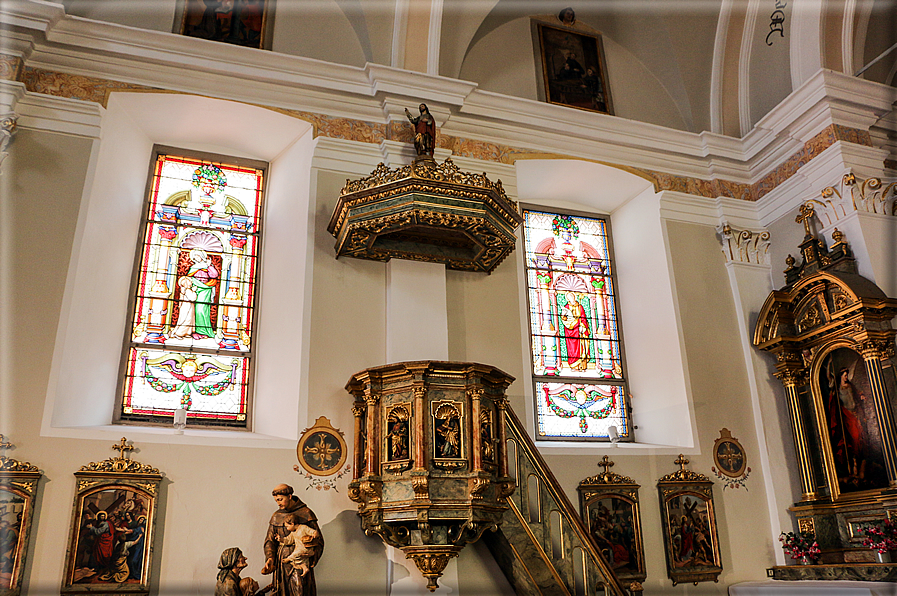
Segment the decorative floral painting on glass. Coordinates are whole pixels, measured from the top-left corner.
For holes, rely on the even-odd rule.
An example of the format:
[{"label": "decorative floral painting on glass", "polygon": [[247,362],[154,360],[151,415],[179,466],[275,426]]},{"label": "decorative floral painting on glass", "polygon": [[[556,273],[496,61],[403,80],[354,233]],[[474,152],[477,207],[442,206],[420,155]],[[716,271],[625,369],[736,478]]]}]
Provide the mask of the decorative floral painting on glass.
[{"label": "decorative floral painting on glass", "polygon": [[171,417],[174,409],[182,407],[188,411],[188,421],[245,426],[249,369],[252,344],[264,170],[186,157],[159,154],[155,162],[141,256],[123,396],[122,417],[132,419]]},{"label": "decorative floral painting on glass", "polygon": [[533,368],[536,384],[539,434],[545,437],[608,438],[608,426],[615,425],[621,438],[630,438],[616,305],[616,295],[606,221],[598,218],[524,210],[524,228]]}]

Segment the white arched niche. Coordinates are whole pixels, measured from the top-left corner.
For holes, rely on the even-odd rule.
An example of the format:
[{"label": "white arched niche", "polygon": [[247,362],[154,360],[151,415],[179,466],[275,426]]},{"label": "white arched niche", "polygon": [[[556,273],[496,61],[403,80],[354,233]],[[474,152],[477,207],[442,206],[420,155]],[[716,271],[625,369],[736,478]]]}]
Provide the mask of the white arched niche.
[{"label": "white arched niche", "polygon": [[175,94],[113,92],[101,116],[101,135],[95,141],[81,202],[61,312],[42,425],[43,436],[120,436],[123,427],[112,425],[125,327],[128,323],[135,250],[141,227],[152,149],[157,144],[269,162],[258,300],[254,382],[250,432],[188,429],[182,434],[168,428],[128,426],[128,438],[151,442],[274,446],[294,444],[298,436],[303,377],[310,289],[311,262],[308,257],[310,241],[309,175],[314,143],[310,123],[258,107],[203,97]]},{"label": "white arched niche", "polygon": [[[660,197],[650,181],[621,169],[597,163],[572,160],[521,160],[516,162],[518,199],[521,203],[549,208],[567,209],[610,216],[617,277],[622,335],[635,431],[636,443],[617,443],[618,448],[693,448],[696,442],[686,364],[665,226],[660,214]],[[527,418],[532,426],[535,418],[531,364],[526,361]],[[578,447],[599,448],[603,443],[544,442],[536,442],[540,448],[574,449]],[[521,288],[521,314],[523,329],[529,330],[524,293],[526,289]],[[531,354],[528,333],[524,333],[524,355]],[[518,260],[520,279],[525,279],[522,255]],[[523,254],[522,244],[516,252]]]}]

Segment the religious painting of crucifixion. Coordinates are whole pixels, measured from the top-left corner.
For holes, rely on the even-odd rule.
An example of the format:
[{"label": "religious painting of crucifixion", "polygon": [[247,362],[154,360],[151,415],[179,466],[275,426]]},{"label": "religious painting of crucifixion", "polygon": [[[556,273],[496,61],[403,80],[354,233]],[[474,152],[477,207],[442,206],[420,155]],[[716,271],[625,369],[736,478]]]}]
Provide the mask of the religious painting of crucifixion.
[{"label": "religious painting of crucifixion", "polygon": [[118,456],[99,462],[93,462],[81,467],[75,474],[78,483],[72,516],[62,593],[148,594],[151,588],[152,574],[152,562],[157,504],[162,476],[159,470],[130,458],[128,454],[135,448],[124,438],[112,447],[119,452]]},{"label": "religious painting of crucifixion", "polygon": [[598,465],[604,471],[582,480],[577,488],[580,498],[580,513],[591,536],[618,579],[625,585],[646,580],[646,572],[640,515],[638,490],[640,486],[630,477],[615,473],[608,470],[615,465],[606,454]]},{"label": "religious painting of crucifixion", "polygon": [[524,214],[525,260],[527,271],[529,314],[539,438],[564,439],[609,439],[611,426],[615,427],[620,440],[633,440],[625,380],[617,306],[617,295],[608,225],[605,219],[580,215],[556,213],[526,208]]},{"label": "religious painting of crucifixion", "polygon": [[661,478],[657,484],[660,498],[662,527],[666,554],[668,575],[674,586],[680,583],[697,583],[705,581],[717,582],[722,569],[712,489],[713,484],[707,476],[685,468],[690,461],[680,454],[674,463],[681,468]]}]

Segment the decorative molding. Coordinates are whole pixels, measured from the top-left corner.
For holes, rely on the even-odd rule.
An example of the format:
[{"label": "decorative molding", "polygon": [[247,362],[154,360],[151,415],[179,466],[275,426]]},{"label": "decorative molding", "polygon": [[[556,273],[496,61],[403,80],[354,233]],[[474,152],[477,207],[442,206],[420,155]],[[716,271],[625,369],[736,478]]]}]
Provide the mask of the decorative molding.
[{"label": "decorative molding", "polygon": [[766,230],[754,231],[732,227],[727,221],[717,228],[722,246],[722,251],[728,263],[740,263],[769,266],[770,233]]},{"label": "decorative molding", "polygon": [[18,118],[13,114],[7,114],[0,116],[0,166],[8,155],[6,150],[11,142],[17,130],[17,122]]},{"label": "decorative molding", "polygon": [[7,54],[0,54],[0,80],[17,81],[21,80],[21,77],[23,72],[24,62],[21,57]]},{"label": "decorative molding", "polygon": [[[628,166],[621,162],[637,160],[643,163],[661,163],[648,147],[625,151],[617,164],[590,158],[586,160],[622,168],[652,181],[656,191],[670,190],[708,198],[725,197],[755,202],[791,178],[801,167],[838,141],[866,147],[873,146],[869,131],[831,122],[781,162],[774,145],[788,146],[793,137],[783,137],[784,132],[752,131],[750,140],[738,141],[711,134],[694,135],[627,121],[624,132],[622,123],[601,121],[594,127],[610,129],[603,145],[612,148],[621,142],[630,145],[632,139],[650,136],[657,141],[665,141],[666,161],[672,167],[697,171],[704,168],[693,161],[702,153],[711,152],[709,172],[720,171],[738,176],[740,169],[725,166],[734,159],[744,162],[745,176],[765,163],[779,164],[754,183],[719,178],[669,173],[650,168]],[[489,132],[479,123],[462,121],[465,115],[503,117],[498,101],[468,83],[459,83],[436,99],[462,106],[461,117],[452,119],[450,134],[439,134],[438,147],[452,151],[452,155],[511,165],[521,159],[584,159],[573,153],[542,151],[460,136],[456,131],[469,131],[474,135]],[[13,56],[5,67],[13,74],[18,68],[29,92],[90,101],[105,106],[112,91],[174,92],[154,86],[123,82],[91,76],[69,74],[26,66],[22,69]],[[315,127],[315,136],[379,144],[387,140],[406,142],[409,128],[396,122],[383,123],[355,118],[329,116],[321,113],[276,107],[243,101],[308,121]],[[411,93],[415,85],[423,85],[422,95],[433,95],[424,92],[436,83],[430,80],[438,78],[378,65],[367,65],[366,70],[372,93],[393,92]],[[527,114],[510,119],[515,123],[541,125],[553,106],[539,105],[539,109],[529,109]],[[813,86],[823,85],[827,93],[831,80],[813,78]],[[519,99],[500,96],[504,102],[516,105]],[[575,151],[576,144],[553,143]],[[577,134],[596,132],[579,128]],[[795,116],[777,113],[778,119]],[[513,130],[501,137],[514,138]],[[66,20],[66,28],[76,27]],[[486,95],[490,101],[479,102]]]},{"label": "decorative molding", "polygon": [[832,225],[852,214],[858,212],[887,215],[897,215],[897,178],[874,178],[862,179],[851,173],[844,175],[838,185],[824,188],[820,194],[820,198],[810,199],[816,210],[817,215],[824,228]]}]

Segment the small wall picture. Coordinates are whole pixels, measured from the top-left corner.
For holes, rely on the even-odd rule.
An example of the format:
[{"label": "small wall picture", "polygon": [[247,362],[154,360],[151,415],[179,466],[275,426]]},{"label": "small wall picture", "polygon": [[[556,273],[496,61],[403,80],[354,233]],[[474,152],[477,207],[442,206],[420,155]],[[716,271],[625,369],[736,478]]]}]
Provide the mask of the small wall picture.
[{"label": "small wall picture", "polygon": [[263,48],[269,0],[184,0],[184,10],[178,33],[184,35],[255,48]]},{"label": "small wall picture", "polygon": [[658,482],[668,575],[674,586],[680,583],[717,582],[722,569],[712,491],[712,482],[704,475],[685,468],[690,461],[680,454],[675,462],[680,469],[661,478]]},{"label": "small wall picture", "polygon": [[[35,494],[42,474],[36,466],[4,456],[0,456],[0,596],[18,596],[21,591],[33,514]],[[0,435],[0,448],[8,449],[13,446]]]},{"label": "small wall picture", "polygon": [[77,484],[62,593],[148,594],[150,589],[155,520],[159,487],[162,477],[158,470],[128,458],[125,454],[134,448],[123,439],[113,447],[121,452],[119,456],[100,462],[92,462],[75,473]]},{"label": "small wall picture", "polygon": [[538,21],[534,23],[538,33],[545,101],[552,103],[608,114],[614,114],[608,84],[601,37],[600,33],[593,33],[552,25]]},{"label": "small wall picture", "polygon": [[644,581],[646,576],[639,507],[638,485],[632,478],[608,471],[614,464],[606,454],[598,465],[604,468],[603,472],[582,480],[577,489],[580,496],[580,511],[584,522],[600,551],[618,579],[625,584]]}]

